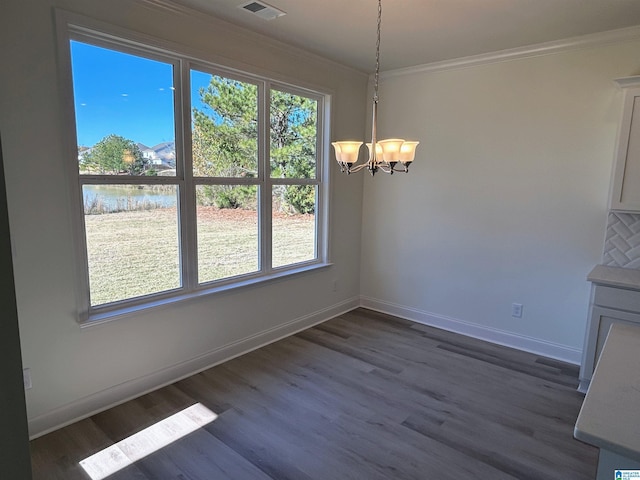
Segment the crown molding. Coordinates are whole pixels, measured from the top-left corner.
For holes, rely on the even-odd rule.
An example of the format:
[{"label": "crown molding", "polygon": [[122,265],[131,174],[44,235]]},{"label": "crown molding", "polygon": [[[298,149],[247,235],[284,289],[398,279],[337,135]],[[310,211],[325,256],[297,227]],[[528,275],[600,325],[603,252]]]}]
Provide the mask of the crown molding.
[{"label": "crown molding", "polygon": [[633,40],[640,38],[640,26],[626,28],[586,35],[510,49],[430,63],[399,69],[385,71],[380,73],[380,78],[387,78],[431,72],[435,72],[484,65],[534,57],[550,55],[590,47]]},{"label": "crown molding", "polygon": [[623,88],[636,87],[640,86],[640,76],[629,76],[631,77],[618,78],[613,81],[617,84],[619,88]]}]

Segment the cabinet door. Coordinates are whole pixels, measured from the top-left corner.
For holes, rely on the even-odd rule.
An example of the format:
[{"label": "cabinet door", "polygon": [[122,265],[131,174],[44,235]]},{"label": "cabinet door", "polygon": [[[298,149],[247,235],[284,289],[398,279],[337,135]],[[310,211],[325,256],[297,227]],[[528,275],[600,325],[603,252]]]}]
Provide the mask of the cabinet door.
[{"label": "cabinet door", "polygon": [[623,116],[619,128],[618,142],[614,167],[611,192],[611,209],[627,211],[640,211],[640,88],[629,88],[625,90]]},{"label": "cabinet door", "polygon": [[597,336],[594,340],[595,345],[594,360],[593,368],[595,368],[610,328],[613,323],[619,323],[640,325],[640,314],[593,306],[593,319],[597,321],[598,325],[597,332]]},{"label": "cabinet door", "polygon": [[640,313],[634,313],[603,307],[592,305],[588,322],[579,377],[580,384],[578,390],[586,394],[586,392],[610,328],[613,323],[623,323],[640,325]]}]

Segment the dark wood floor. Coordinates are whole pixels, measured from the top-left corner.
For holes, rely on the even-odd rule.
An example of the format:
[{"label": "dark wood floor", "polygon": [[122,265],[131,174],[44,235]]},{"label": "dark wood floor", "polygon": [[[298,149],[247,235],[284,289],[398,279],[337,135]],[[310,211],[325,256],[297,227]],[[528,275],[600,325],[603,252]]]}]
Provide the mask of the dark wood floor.
[{"label": "dark wood floor", "polygon": [[107,478],[112,479],[248,480],[253,479],[327,480],[424,479],[595,479],[597,450],[573,439],[571,434],[583,397],[577,391],[577,367],[435,329],[363,309],[359,309],[147,395],[32,441],[34,479],[89,479],[77,462],[199,401],[220,416],[215,421]]}]

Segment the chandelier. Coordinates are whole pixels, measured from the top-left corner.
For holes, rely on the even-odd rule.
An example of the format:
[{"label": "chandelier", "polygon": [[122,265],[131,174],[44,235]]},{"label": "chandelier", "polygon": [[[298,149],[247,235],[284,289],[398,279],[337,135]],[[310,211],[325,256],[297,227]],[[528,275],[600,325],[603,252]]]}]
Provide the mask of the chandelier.
[{"label": "chandelier", "polygon": [[349,174],[357,172],[365,168],[373,175],[378,171],[390,174],[397,172],[408,172],[409,165],[414,160],[416,147],[420,142],[394,138],[392,139],[377,140],[377,119],[379,72],[380,68],[380,40],[382,8],[381,0],[378,0],[377,34],[376,51],[376,63],[374,81],[374,88],[372,112],[373,111],[371,143],[366,143],[369,153],[368,162],[353,166],[358,160],[361,147],[364,142],[356,141],[344,141],[332,142],[335,152],[336,159],[340,166],[341,172]]}]

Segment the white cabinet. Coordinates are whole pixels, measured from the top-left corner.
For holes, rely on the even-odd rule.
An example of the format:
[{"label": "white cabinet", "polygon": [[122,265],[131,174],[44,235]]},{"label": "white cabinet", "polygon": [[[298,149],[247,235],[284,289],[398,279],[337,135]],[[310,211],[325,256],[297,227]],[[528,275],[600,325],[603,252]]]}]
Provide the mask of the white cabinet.
[{"label": "white cabinet", "polygon": [[599,265],[593,269],[588,278],[592,283],[591,299],[587,327],[583,349],[583,353],[580,371],[580,383],[578,390],[586,393],[607,336],[612,324],[633,324],[640,325],[640,270],[611,267]]},{"label": "white cabinet", "polygon": [[[609,480],[614,478],[614,470],[640,470],[640,426],[638,414],[638,405],[640,405],[640,391],[637,387],[640,382],[640,327],[636,325],[623,325],[614,323],[611,328],[596,371],[576,422],[574,432],[575,438],[600,448],[596,480]],[[631,475],[623,478],[638,478]]]},{"label": "white cabinet", "polygon": [[640,212],[640,76],[617,79],[616,83],[624,90],[624,100],[623,113],[618,132],[618,140],[615,157],[611,188],[610,209],[633,212]]}]

